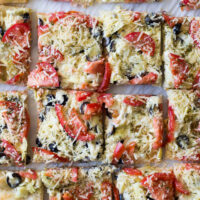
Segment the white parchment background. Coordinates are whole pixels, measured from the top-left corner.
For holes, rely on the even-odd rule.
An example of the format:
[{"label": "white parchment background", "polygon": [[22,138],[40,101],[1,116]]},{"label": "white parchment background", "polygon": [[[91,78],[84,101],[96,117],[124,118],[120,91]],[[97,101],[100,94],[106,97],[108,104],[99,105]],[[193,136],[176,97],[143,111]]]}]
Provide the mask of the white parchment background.
[{"label": "white parchment background", "polygon": [[[63,2],[53,2],[53,0],[29,0],[28,4],[22,6],[31,8],[33,10],[32,19],[32,58],[31,69],[33,69],[37,61],[37,33],[36,26],[37,28],[36,12],[47,12],[64,11],[75,10],[83,12],[90,14],[94,16],[98,16],[101,10],[110,10],[114,9],[118,5],[124,8],[130,9],[136,11],[154,12],[158,12],[161,10],[165,10],[171,14],[177,16],[200,16],[200,10],[192,11],[186,11],[182,12],[179,7],[179,0],[164,0],[158,3],[152,3],[148,4],[148,3],[139,4],[98,4],[87,8],[79,7],[72,6],[71,4]],[[112,88],[108,91],[112,93],[129,94],[146,94],[163,95],[165,104],[166,104],[166,92],[161,87],[145,86],[116,86]],[[29,134],[29,153],[31,148],[30,147],[35,145],[35,140],[37,132],[37,118],[36,105],[33,96],[32,91],[29,91],[29,96],[28,101],[31,120],[31,128]],[[21,87],[11,86],[0,84],[0,91],[11,90],[22,90],[27,88]],[[38,165],[34,164],[31,164],[27,166],[36,169],[42,169],[47,166],[43,164]],[[18,169],[13,167],[0,167],[0,169]],[[163,164],[169,164],[169,162],[164,159]],[[166,106],[165,108],[165,117],[166,115]]]}]

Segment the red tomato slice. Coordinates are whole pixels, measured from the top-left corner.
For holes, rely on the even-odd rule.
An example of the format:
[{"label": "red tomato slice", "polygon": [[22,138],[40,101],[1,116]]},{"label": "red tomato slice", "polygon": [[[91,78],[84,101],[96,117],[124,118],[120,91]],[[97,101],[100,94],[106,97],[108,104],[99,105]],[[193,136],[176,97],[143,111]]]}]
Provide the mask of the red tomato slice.
[{"label": "red tomato slice", "polygon": [[20,176],[25,177],[23,178],[28,178],[34,180],[36,180],[38,176],[37,177],[37,172],[34,170],[30,169],[27,171],[21,171],[19,172]]},{"label": "red tomato slice", "polygon": [[38,26],[38,36],[39,36],[48,32],[49,30],[49,26],[47,23],[46,25],[42,25]]},{"label": "red tomato slice", "polygon": [[[194,9],[200,8],[199,7],[199,0],[182,0],[181,5],[189,7],[186,9],[189,10],[191,9],[189,8]],[[183,7],[182,11],[184,9]]]},{"label": "red tomato slice", "polygon": [[27,85],[30,87],[36,88],[39,87],[59,87],[59,80],[58,75],[54,67],[51,65],[47,63],[42,62],[37,64],[37,68],[32,71],[29,75],[28,77],[28,81]]},{"label": "red tomato slice", "polygon": [[78,168],[77,167],[73,167],[71,171],[71,181],[74,182],[78,182]]},{"label": "red tomato slice", "polygon": [[19,50],[19,53],[15,53],[14,57],[13,58],[13,63],[19,65],[17,64],[22,65],[28,65],[29,62],[30,50],[29,48],[25,48],[22,52],[22,50]]},{"label": "red tomato slice", "polygon": [[166,200],[173,199],[174,197],[174,174],[172,173],[155,173],[148,176],[141,180],[141,184],[146,188],[147,188],[149,193],[150,193],[152,198],[158,200]]},{"label": "red tomato slice", "polygon": [[138,78],[134,78],[130,80],[130,84],[136,85],[141,84],[153,84],[157,81],[158,75],[152,72],[148,73],[149,74],[142,76],[144,77]]},{"label": "red tomato slice", "polygon": [[99,92],[103,92],[107,90],[109,86],[111,74],[111,68],[109,63],[107,63],[109,62],[105,63],[105,70],[103,80],[100,86],[97,91]]},{"label": "red tomato slice", "polygon": [[199,164],[195,164],[187,163],[185,165],[185,169],[188,170],[193,169],[199,172],[200,172],[200,165]]},{"label": "red tomato slice", "polygon": [[166,12],[162,12],[162,15],[166,23],[172,28],[176,25],[176,24],[181,23],[183,22],[183,18],[179,17],[175,17],[169,16]]},{"label": "red tomato slice", "polygon": [[20,73],[16,75],[5,83],[12,85],[13,85],[17,83],[21,82],[24,75],[24,73]]},{"label": "red tomato slice", "polygon": [[193,86],[194,89],[200,89],[200,70],[199,70],[194,79]]},{"label": "red tomato slice", "polygon": [[27,138],[29,129],[30,127],[30,119],[27,109],[25,109],[25,116],[24,114],[25,118],[24,117],[23,122],[21,122],[23,126],[22,127],[20,130],[21,142],[23,142],[23,138]]},{"label": "red tomato slice", "polygon": [[102,109],[102,107],[100,103],[90,103],[86,105],[85,112],[84,111],[85,116],[92,117],[90,116],[96,115],[100,113],[101,113]]},{"label": "red tomato slice", "polygon": [[170,65],[171,71],[174,76],[174,87],[177,89],[183,82],[184,81],[187,79],[187,74],[189,70],[189,66],[187,62],[180,56],[172,53],[169,54],[170,61]]},{"label": "red tomato slice", "polygon": [[113,158],[112,162],[113,164],[117,164],[122,156],[122,155],[125,151],[125,149],[124,145],[120,142],[118,142],[116,146],[113,154]]},{"label": "red tomato slice", "polygon": [[60,162],[69,162],[69,159],[67,158],[61,157],[57,155],[57,154],[45,149],[40,148],[36,147],[32,147],[34,153],[41,154],[45,154],[50,156],[54,159]]},{"label": "red tomato slice", "polygon": [[105,181],[101,183],[101,200],[111,200],[112,198],[112,185],[109,181]]},{"label": "red tomato slice", "polygon": [[7,30],[2,39],[2,42],[6,42],[16,46],[16,45],[20,45],[23,48],[30,47],[29,41],[30,39],[30,28],[29,24],[25,23],[18,23],[13,25]]},{"label": "red tomato slice", "polygon": [[141,176],[142,174],[142,172],[140,170],[131,168],[124,168],[123,170],[126,174],[134,176]]},{"label": "red tomato slice", "polygon": [[168,129],[167,142],[172,142],[174,139],[174,135],[176,120],[175,114],[173,109],[170,105],[168,108]]},{"label": "red tomato slice", "polygon": [[49,22],[53,24],[57,22],[57,21],[66,17],[66,13],[64,12],[54,12],[56,13],[51,13],[49,18]]},{"label": "red tomato slice", "polygon": [[103,104],[104,103],[107,108],[111,107],[114,103],[114,99],[112,95],[113,94],[107,94],[103,93],[105,94],[100,94],[97,98],[98,102],[101,104]]},{"label": "red tomato slice", "polygon": [[77,92],[76,93],[76,100],[79,102],[87,99],[87,97],[89,97],[94,93],[91,92],[79,91]]},{"label": "red tomato slice", "polygon": [[22,162],[22,158],[18,151],[16,149],[10,142],[3,139],[2,140],[1,146],[6,150],[4,150],[4,154],[13,160],[17,166],[23,166]]},{"label": "red tomato slice", "polygon": [[125,97],[123,102],[128,105],[136,107],[142,106],[146,104],[146,99],[142,98],[137,99],[136,97],[132,96],[129,96]]},{"label": "red tomato slice", "polygon": [[134,12],[132,16],[133,17],[133,21],[138,21],[140,19],[141,13],[139,12]]},{"label": "red tomato slice", "polygon": [[200,47],[200,37],[199,33],[200,29],[200,24],[199,20],[197,20],[193,19],[190,24],[190,32],[189,30],[190,35],[192,38],[194,42],[197,46],[199,49]]},{"label": "red tomato slice", "polygon": [[126,150],[129,155],[132,156],[135,150],[136,143],[134,142],[132,142],[126,146]]},{"label": "red tomato slice", "polygon": [[113,185],[113,190],[114,196],[114,200],[120,200],[119,190],[117,189],[115,185]]},{"label": "red tomato slice", "polygon": [[90,200],[92,198],[94,191],[93,193],[93,188],[91,184],[86,185],[84,188],[81,188],[77,186],[76,191],[75,189],[75,194],[78,200]]},{"label": "red tomato slice", "polygon": [[135,48],[140,50],[144,53],[151,56],[154,56],[155,51],[155,47],[156,47],[155,43],[151,36],[147,35],[146,33],[140,32],[132,32],[125,36],[125,39],[132,43]]},{"label": "red tomato slice", "polygon": [[100,60],[91,62],[87,62],[87,65],[85,69],[83,70],[87,73],[92,74],[96,74],[98,73],[103,74],[105,69],[104,59],[102,59]]},{"label": "red tomato slice", "polygon": [[162,118],[156,117],[154,117],[153,120],[153,125],[155,137],[155,141],[153,145],[153,148],[157,150],[158,149],[162,147],[163,143],[163,122]]},{"label": "red tomato slice", "polygon": [[185,195],[189,195],[191,193],[186,189],[185,189],[182,183],[175,178],[175,181],[174,182],[176,191]]},{"label": "red tomato slice", "polygon": [[67,192],[66,192],[62,195],[62,199],[65,200],[74,200],[73,195],[71,193]]},{"label": "red tomato slice", "polygon": [[[59,120],[59,121],[64,129],[70,137],[75,138],[78,140],[83,141],[90,141],[95,139],[95,135],[92,134],[87,132],[87,128],[85,124],[82,121],[78,115],[75,109],[73,108],[71,111],[69,118],[70,121],[67,120],[64,113],[63,108],[60,104],[56,104],[55,107],[56,113]],[[79,134],[78,136],[77,138],[77,134]]]}]

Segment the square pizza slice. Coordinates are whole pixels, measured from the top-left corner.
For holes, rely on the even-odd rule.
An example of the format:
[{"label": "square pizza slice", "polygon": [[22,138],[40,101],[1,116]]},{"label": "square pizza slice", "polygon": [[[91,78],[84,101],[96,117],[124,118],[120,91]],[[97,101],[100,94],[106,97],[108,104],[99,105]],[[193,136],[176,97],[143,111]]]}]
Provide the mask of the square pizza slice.
[{"label": "square pizza slice", "polygon": [[36,69],[32,71],[29,76],[28,85],[31,87],[51,87],[55,88],[60,86],[62,88],[68,89],[103,90],[107,89],[109,83],[110,71],[109,65],[106,65],[104,58],[103,60],[102,41],[102,32],[101,23],[96,19],[88,15],[75,11],[70,11],[68,12],[61,12],[46,14],[38,14],[38,38],[39,58],[39,62]]},{"label": "square pizza slice", "polygon": [[101,156],[103,148],[103,141],[102,112],[101,103],[98,102],[98,94],[90,92],[57,90],[49,90],[39,89],[35,94],[38,106],[38,133],[36,141],[37,147],[34,148],[34,161],[38,162],[43,161],[53,162],[54,161],[66,162],[71,161],[97,161]]},{"label": "square pizza slice", "polygon": [[198,37],[198,33],[200,30],[200,17],[174,17],[170,16],[163,12],[163,16],[165,21],[163,30],[164,34],[164,52],[163,56],[164,62],[165,78],[164,87],[172,89],[200,89],[200,40]]},{"label": "square pizza slice", "polygon": [[200,147],[199,149],[200,140],[200,95],[198,91],[182,90],[167,90],[169,104],[168,107],[168,130],[167,139],[166,154],[167,158],[171,159],[189,161],[200,161]]},{"label": "square pizza slice", "polygon": [[92,200],[96,199],[101,200],[101,199],[110,200],[112,199],[112,188],[113,190],[112,177],[113,167],[103,166],[98,167],[86,168],[79,168],[75,167],[71,168],[66,168],[64,169],[60,168],[48,169],[41,172],[41,178],[44,184],[47,188],[47,191],[49,195],[49,199],[59,200],[63,199],[72,200],[84,200],[88,199]]},{"label": "square pizza slice", "polygon": [[1,15],[0,24],[0,82],[11,84],[26,84],[27,76],[29,68],[30,56],[30,39],[31,35],[30,18],[30,8],[20,8],[14,7],[0,6],[0,17]]},{"label": "square pizza slice", "polygon": [[7,165],[14,164],[18,166],[25,164],[27,157],[27,138],[30,124],[29,115],[27,109],[27,91],[22,92],[18,91],[9,91],[7,92],[0,92],[0,164]]},{"label": "square pizza slice", "polygon": [[160,85],[162,80],[161,65],[162,65],[161,56],[161,28],[162,16],[158,14],[152,13],[148,14],[144,13],[135,12],[118,8],[114,9],[116,10],[102,12],[100,16],[100,21],[102,21],[103,27],[103,44],[107,54],[108,59],[111,69],[111,76],[110,83],[115,84],[149,84]]},{"label": "square pizza slice", "polygon": [[106,163],[119,164],[123,163],[129,165],[129,164],[138,163],[157,162],[161,161],[162,155],[163,126],[162,100],[162,96],[128,95],[116,95],[106,94],[101,96],[101,100],[105,102],[106,111],[105,128],[105,159]]},{"label": "square pizza slice", "polygon": [[21,171],[0,171],[0,199],[3,200],[43,200],[43,189],[40,177],[39,176],[38,172],[34,171],[35,170],[27,169],[29,170]]},{"label": "square pizza slice", "polygon": [[200,8],[200,0],[180,0],[180,3],[179,4],[181,8],[181,10],[191,10]]}]

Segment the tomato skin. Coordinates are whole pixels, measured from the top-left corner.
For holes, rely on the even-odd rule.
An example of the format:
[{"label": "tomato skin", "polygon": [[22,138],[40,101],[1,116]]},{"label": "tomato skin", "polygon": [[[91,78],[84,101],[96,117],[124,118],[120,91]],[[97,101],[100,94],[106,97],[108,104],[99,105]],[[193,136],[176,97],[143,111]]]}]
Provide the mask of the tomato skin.
[{"label": "tomato skin", "polygon": [[193,85],[193,89],[200,89],[200,70],[199,70],[196,75],[194,79]]},{"label": "tomato skin", "polygon": [[111,68],[109,63],[107,63],[109,62],[105,63],[105,70],[103,80],[100,86],[97,90],[99,92],[103,92],[107,90],[109,86],[111,74]]},{"label": "tomato skin", "polygon": [[71,193],[67,192],[66,192],[62,195],[62,199],[65,200],[74,200],[74,199]]},{"label": "tomato skin", "polygon": [[200,38],[198,33],[200,30],[200,24],[199,20],[197,20],[193,19],[190,24],[190,28],[189,33],[197,47],[200,48]]},{"label": "tomato skin", "polygon": [[149,73],[141,78],[134,78],[129,81],[129,83],[134,85],[143,84],[152,84],[156,83],[158,76],[158,75],[152,72]]},{"label": "tomato skin", "polygon": [[191,193],[189,191],[185,189],[182,183],[175,178],[175,181],[174,182],[176,191],[185,195],[189,195]]},{"label": "tomato skin", "polygon": [[195,164],[187,163],[185,165],[185,169],[188,170],[193,169],[199,172],[200,172],[200,165],[199,164]]},{"label": "tomato skin", "polygon": [[124,154],[125,149],[124,145],[120,142],[118,142],[116,146],[114,151],[113,156],[112,164],[117,164],[122,156],[123,152]]},{"label": "tomato skin", "polygon": [[141,17],[141,13],[139,12],[134,12],[132,18],[133,16],[133,21],[138,21],[140,18]]},{"label": "tomato skin", "polygon": [[101,193],[102,195],[101,200],[108,200],[112,199],[112,185],[109,181],[105,181],[101,183]]},{"label": "tomato skin", "polygon": [[156,138],[154,143],[153,145],[153,149],[157,149],[156,150],[162,147],[163,145],[163,123],[162,118],[158,117],[154,117],[153,120],[153,126],[155,134],[155,138]]},{"label": "tomato skin", "polygon": [[73,167],[71,171],[71,181],[76,183],[77,181],[78,183],[78,168],[77,167]]},{"label": "tomato skin", "polygon": [[94,93],[90,92],[82,91],[77,91],[76,94],[76,100],[79,102],[87,99],[87,97],[89,97]]},{"label": "tomato skin", "polygon": [[179,17],[175,17],[169,16],[166,12],[162,12],[162,15],[166,23],[172,28],[176,25],[176,24],[181,23],[183,22],[183,18]]},{"label": "tomato skin", "polygon": [[134,142],[132,142],[126,146],[126,150],[129,155],[132,156],[135,150],[136,143]]},{"label": "tomato skin", "polygon": [[131,168],[124,168],[123,170],[126,174],[134,176],[141,176],[142,174],[142,172],[140,170]]},{"label": "tomato skin", "polygon": [[98,102],[101,104],[105,103],[105,105],[107,108],[111,107],[114,103],[114,99],[112,95],[113,94],[108,94],[102,93],[104,94],[100,94],[97,98]]},{"label": "tomato skin", "polygon": [[101,59],[101,60],[94,61],[92,62],[88,62],[86,68],[85,67],[84,71],[90,74],[96,74],[98,73],[103,74],[105,69],[104,60],[105,59]]},{"label": "tomato skin", "polygon": [[69,162],[69,159],[67,158],[61,157],[57,155],[57,154],[52,152],[48,150],[37,147],[32,147],[33,152],[38,154],[43,153],[47,155],[53,156],[52,157],[60,162]]},{"label": "tomato skin", "polygon": [[59,20],[65,17],[66,17],[66,16],[65,12],[60,11],[62,12],[51,13],[51,16],[49,18],[49,22],[53,24],[54,24]]},{"label": "tomato skin", "polygon": [[24,75],[24,73],[20,73],[16,75],[9,80],[5,82],[8,84],[13,85],[17,83],[21,82],[22,78]]},{"label": "tomato skin", "polygon": [[85,112],[84,111],[85,116],[88,116],[89,118],[94,115],[96,115],[100,113],[101,113],[102,109],[101,111],[102,107],[100,103],[90,103],[86,105]]},{"label": "tomato skin", "polygon": [[146,99],[142,99],[142,100],[135,98],[137,97],[132,96],[128,96],[124,98],[123,102],[128,105],[136,107],[142,106],[146,104]]},{"label": "tomato skin", "polygon": [[46,25],[42,25],[38,26],[38,36],[39,36],[48,32],[49,30],[49,26],[47,23]]},{"label": "tomato skin", "polygon": [[19,172],[20,176],[25,177],[23,178],[28,178],[34,180],[36,180],[38,176],[37,177],[37,172],[34,170],[30,169],[27,171],[21,171]]},{"label": "tomato skin", "polygon": [[172,106],[169,106],[168,109],[168,129],[167,142],[172,142],[174,139],[174,134],[176,122],[176,117],[173,109]]},{"label": "tomato skin", "polygon": [[154,56],[155,51],[155,47],[156,47],[155,43],[151,36],[147,35],[146,33],[140,32],[132,32],[125,36],[125,39],[130,42],[137,48],[139,49],[144,53],[151,56]]}]

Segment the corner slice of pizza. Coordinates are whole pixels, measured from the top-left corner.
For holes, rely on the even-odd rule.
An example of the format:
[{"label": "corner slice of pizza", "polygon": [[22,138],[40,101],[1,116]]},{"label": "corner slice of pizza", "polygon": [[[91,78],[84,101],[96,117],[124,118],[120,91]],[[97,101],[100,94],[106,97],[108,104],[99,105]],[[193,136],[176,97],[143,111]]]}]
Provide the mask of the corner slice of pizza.
[{"label": "corner slice of pizza", "polygon": [[174,160],[193,161],[200,161],[200,116],[200,95],[199,91],[183,90],[167,90],[168,98],[168,131],[167,136],[166,157]]},{"label": "corner slice of pizza", "polygon": [[43,189],[40,177],[39,178],[39,173],[33,170],[29,169],[28,169],[24,171],[0,171],[0,199],[5,200],[19,200],[17,199],[24,200],[43,200]]},{"label": "corner slice of pizza", "polygon": [[31,35],[30,14],[31,10],[28,8],[21,8],[4,6],[0,6],[0,17],[1,15],[0,24],[0,82],[14,85],[19,84],[25,84],[27,80],[28,70],[29,72],[30,52],[31,47],[30,42]]},{"label": "corner slice of pizza", "polygon": [[99,199],[109,200],[113,199],[112,196],[113,187],[112,178],[112,173],[114,169],[113,167],[103,166],[98,167],[86,168],[79,168],[75,167],[71,168],[64,168],[66,169],[61,168],[47,169],[41,172],[41,177],[42,181],[47,188],[47,191],[49,195],[49,200],[88,200]]},{"label": "corner slice of pizza", "polygon": [[35,94],[38,106],[38,133],[36,141],[37,147],[33,147],[34,153],[34,161],[39,162],[44,161],[51,162],[90,161],[96,161],[100,159],[102,153],[103,147],[102,107],[102,104],[98,100],[98,94],[90,92],[76,91],[54,90],[55,91],[39,89]]},{"label": "corner slice of pizza", "polygon": [[99,97],[105,104],[105,111],[106,115],[105,120],[105,162],[115,164],[122,164],[129,165],[135,163],[142,163],[157,162],[161,161],[162,157],[163,131],[163,124],[162,101],[162,96],[138,95],[119,95],[103,94]]},{"label": "corner slice of pizza", "polygon": [[147,84],[160,85],[162,80],[161,65],[162,65],[161,56],[161,27],[162,17],[160,14],[150,13],[149,14],[145,13],[135,12],[118,8],[114,9],[116,10],[102,12],[99,18],[103,25],[103,43],[108,59],[111,69],[111,76],[110,83],[115,84],[134,84],[132,85],[141,84]]},{"label": "corner slice of pizza", "polygon": [[191,10],[192,10],[200,8],[200,0],[180,0],[180,3],[179,3],[181,10],[188,10],[186,11]]},{"label": "corner slice of pizza", "polygon": [[173,17],[168,15],[167,13],[163,12],[163,17],[165,21],[163,30],[164,34],[164,56],[163,54],[164,64],[165,76],[164,87],[169,89],[200,89],[200,38],[198,37],[198,33],[200,30],[200,17]]},{"label": "corner slice of pizza", "polygon": [[94,90],[103,91],[108,89],[111,71],[110,66],[103,57],[102,42],[102,25],[97,19],[83,13],[75,11],[70,11],[68,12],[60,12],[45,14],[38,14],[38,36],[39,62],[35,70],[30,73],[28,82],[28,86],[36,88],[41,87],[55,88],[60,86],[61,88],[74,89]]},{"label": "corner slice of pizza", "polygon": [[195,200],[199,200],[200,194],[200,184],[199,186],[200,178],[200,164],[195,164],[188,163],[184,164],[181,164],[174,167],[174,173],[176,177],[175,185],[176,191],[176,195],[177,199],[184,200],[191,200],[191,199]]},{"label": "corner slice of pizza", "polygon": [[26,101],[27,101],[27,91],[22,92],[18,91],[9,91],[7,92],[0,92],[0,165],[9,165],[13,164],[18,166],[22,166],[24,164],[28,161],[27,154],[27,140],[30,123],[29,114],[28,115],[27,105]]}]

